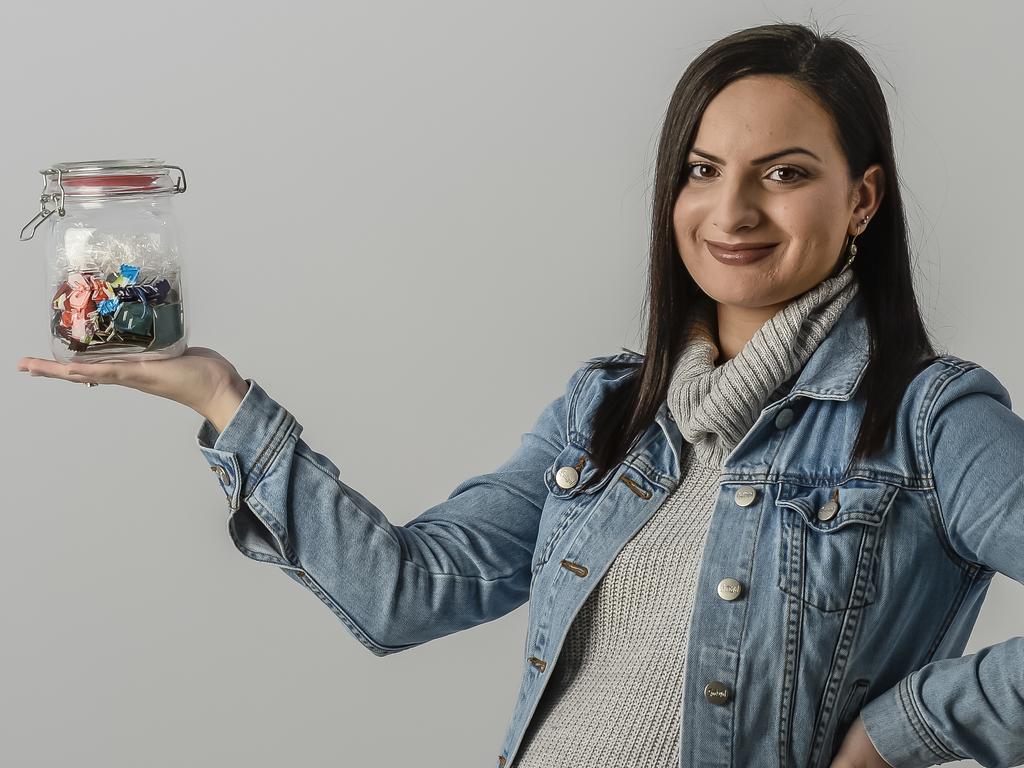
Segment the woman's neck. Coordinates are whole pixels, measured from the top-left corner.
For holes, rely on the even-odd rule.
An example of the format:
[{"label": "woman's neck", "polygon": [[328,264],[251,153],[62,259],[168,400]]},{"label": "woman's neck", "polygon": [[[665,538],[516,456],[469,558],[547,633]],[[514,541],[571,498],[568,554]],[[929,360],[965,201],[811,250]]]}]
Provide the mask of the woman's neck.
[{"label": "woman's neck", "polygon": [[717,301],[717,335],[720,354],[715,362],[716,367],[736,356],[750,340],[759,329],[789,302],[761,307],[749,308],[723,304]]}]

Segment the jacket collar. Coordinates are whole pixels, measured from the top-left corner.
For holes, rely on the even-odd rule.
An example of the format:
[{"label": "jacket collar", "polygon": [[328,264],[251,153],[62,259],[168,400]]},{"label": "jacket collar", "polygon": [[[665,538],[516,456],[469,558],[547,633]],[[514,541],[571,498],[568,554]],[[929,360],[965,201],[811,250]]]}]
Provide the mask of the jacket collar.
[{"label": "jacket collar", "polygon": [[858,290],[821,343],[805,364],[790,392],[790,397],[800,394],[813,398],[846,401],[852,397],[861,381],[870,359],[870,339],[862,292]]},{"label": "jacket collar", "polygon": [[[858,290],[826,336],[804,365],[785,399],[791,399],[798,395],[824,400],[848,401],[852,398],[863,377],[870,359],[869,332],[862,293]],[[655,420],[668,435],[679,430],[672,423],[667,400],[663,400],[655,416]]]}]

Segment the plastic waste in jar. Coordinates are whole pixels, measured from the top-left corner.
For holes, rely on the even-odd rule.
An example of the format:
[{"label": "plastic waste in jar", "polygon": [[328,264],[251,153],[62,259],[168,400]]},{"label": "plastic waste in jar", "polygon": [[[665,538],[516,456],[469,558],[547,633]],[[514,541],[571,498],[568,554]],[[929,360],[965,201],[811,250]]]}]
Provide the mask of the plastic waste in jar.
[{"label": "plastic waste in jar", "polygon": [[58,163],[40,171],[44,178],[39,212],[21,231],[20,240],[30,240],[42,225],[45,231],[48,292],[48,315],[53,357],[60,362],[89,362],[170,358],[184,353],[188,343],[182,292],[181,234],[173,209],[173,197],[186,191],[185,171],[155,158]]}]

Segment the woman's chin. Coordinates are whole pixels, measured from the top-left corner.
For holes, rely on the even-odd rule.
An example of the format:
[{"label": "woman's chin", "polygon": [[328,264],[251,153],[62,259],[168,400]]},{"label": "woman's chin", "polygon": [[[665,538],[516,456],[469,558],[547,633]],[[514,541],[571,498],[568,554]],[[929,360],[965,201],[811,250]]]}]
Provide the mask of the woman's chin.
[{"label": "woman's chin", "polygon": [[707,295],[717,303],[728,306],[747,309],[758,309],[778,303],[779,299],[774,291],[766,291],[763,281],[754,280],[750,281],[733,281],[703,290]]}]

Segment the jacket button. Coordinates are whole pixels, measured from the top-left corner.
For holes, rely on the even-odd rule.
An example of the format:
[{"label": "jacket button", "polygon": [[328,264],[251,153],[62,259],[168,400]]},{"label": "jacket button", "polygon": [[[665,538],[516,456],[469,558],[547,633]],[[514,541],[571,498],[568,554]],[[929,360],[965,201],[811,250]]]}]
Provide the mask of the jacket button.
[{"label": "jacket button", "polygon": [[735,492],[734,499],[737,504],[744,507],[748,506],[753,503],[756,497],[756,489],[751,486],[742,486]]},{"label": "jacket button", "polygon": [[717,681],[712,681],[705,687],[704,692],[705,698],[710,702],[714,704],[723,705],[727,703],[731,698],[731,693],[729,688],[724,683]]},{"label": "jacket button", "polygon": [[737,599],[741,594],[742,589],[740,582],[733,578],[728,577],[723,579],[718,583],[717,588],[718,595],[723,599],[729,601]]},{"label": "jacket button", "polygon": [[839,509],[838,501],[830,500],[820,507],[817,513],[817,518],[822,521],[827,521],[832,519],[837,513]]},{"label": "jacket button", "polygon": [[223,482],[228,482],[228,474],[226,470],[222,467],[218,465],[214,465],[209,468],[218,476],[218,478]]},{"label": "jacket button", "polygon": [[774,423],[777,428],[784,429],[792,423],[794,418],[794,413],[792,409],[788,408],[784,408],[777,413]]},{"label": "jacket button", "polygon": [[506,763],[506,759],[504,755],[499,755],[498,760],[498,764],[499,768],[504,768],[504,767]]},{"label": "jacket button", "polygon": [[562,466],[557,472],[555,477],[557,485],[564,489],[569,489],[575,487],[579,479],[579,473],[573,466]]},{"label": "jacket button", "polygon": [[545,671],[547,663],[543,660],[535,656],[531,656],[528,660],[529,662],[538,668],[541,672]]}]

